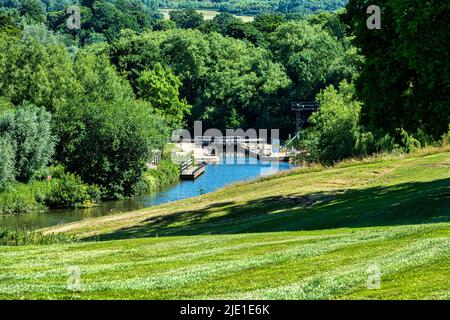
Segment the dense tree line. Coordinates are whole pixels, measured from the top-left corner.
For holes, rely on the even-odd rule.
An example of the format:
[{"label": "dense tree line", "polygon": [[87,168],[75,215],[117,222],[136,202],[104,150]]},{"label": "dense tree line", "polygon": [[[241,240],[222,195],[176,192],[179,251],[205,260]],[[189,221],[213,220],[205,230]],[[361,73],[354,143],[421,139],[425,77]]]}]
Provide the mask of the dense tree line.
[{"label": "dense tree line", "polygon": [[209,1],[205,0],[158,0],[158,5],[163,8],[179,8],[202,9],[212,9],[235,14],[250,15],[256,15],[264,13],[276,12],[289,13],[299,12],[304,13],[308,13],[320,11],[332,11],[343,7],[347,4],[348,0],[213,0]]}]

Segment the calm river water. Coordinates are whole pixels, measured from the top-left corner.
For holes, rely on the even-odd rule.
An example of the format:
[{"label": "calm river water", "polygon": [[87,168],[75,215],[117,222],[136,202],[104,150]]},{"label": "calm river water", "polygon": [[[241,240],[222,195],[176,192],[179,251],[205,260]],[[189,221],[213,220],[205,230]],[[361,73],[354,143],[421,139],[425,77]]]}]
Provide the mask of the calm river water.
[{"label": "calm river water", "polygon": [[136,210],[178,200],[192,197],[211,192],[225,186],[236,182],[248,180],[262,176],[271,174],[281,171],[290,169],[292,167],[287,163],[264,163],[252,158],[246,158],[234,156],[221,157],[221,163],[207,166],[204,174],[195,181],[184,181],[168,187],[158,192],[134,197],[130,199],[104,202],[100,206],[87,209],[75,209],[53,210],[45,212],[36,213],[13,216],[0,216],[0,225],[17,226],[29,228],[41,228],[98,216],[106,215]]}]

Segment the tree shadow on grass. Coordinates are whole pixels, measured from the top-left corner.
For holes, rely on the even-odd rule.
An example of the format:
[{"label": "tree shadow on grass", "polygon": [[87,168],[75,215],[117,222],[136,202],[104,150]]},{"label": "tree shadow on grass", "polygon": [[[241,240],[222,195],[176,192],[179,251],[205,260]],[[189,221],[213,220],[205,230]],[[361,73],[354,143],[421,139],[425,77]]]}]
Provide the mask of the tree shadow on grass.
[{"label": "tree shadow on grass", "polygon": [[316,230],[346,227],[364,227],[443,222],[450,221],[450,178],[427,182],[414,182],[382,187],[375,187],[352,190],[337,190],[333,192],[325,192],[306,194],[294,194],[266,197],[242,203],[227,202],[217,203],[199,210],[189,210],[169,215],[152,217],[145,220],[139,224],[96,237],[94,239],[103,240],[182,235],[221,234],[252,233],[284,231]]}]

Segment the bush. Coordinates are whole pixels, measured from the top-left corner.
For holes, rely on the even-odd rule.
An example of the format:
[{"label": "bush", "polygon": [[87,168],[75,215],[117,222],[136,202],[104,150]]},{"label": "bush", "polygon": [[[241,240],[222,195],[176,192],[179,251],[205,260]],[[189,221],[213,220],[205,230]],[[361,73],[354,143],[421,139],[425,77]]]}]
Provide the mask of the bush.
[{"label": "bush", "polygon": [[154,192],[160,190],[162,187],[167,186],[176,182],[179,181],[180,174],[180,170],[179,166],[175,164],[170,160],[162,160],[158,165],[157,169],[150,169],[145,173],[144,178],[146,185],[146,191]]},{"label": "bush", "polygon": [[37,180],[47,180],[49,176],[53,179],[61,179],[64,175],[66,172],[64,166],[60,165],[55,165],[57,166],[52,166],[40,169],[35,173],[34,178]]},{"label": "bush", "polygon": [[45,200],[48,207],[53,208],[70,208],[85,207],[99,201],[100,195],[100,191],[98,187],[94,185],[91,186],[84,184],[81,178],[71,173],[63,173],[60,179],[52,179],[50,183],[51,186],[50,191]]},{"label": "bush", "polygon": [[35,172],[42,168],[46,167],[52,156],[54,151],[55,138],[52,136],[50,127],[51,115],[45,109],[29,104],[24,104],[15,110],[9,110],[3,113],[0,117],[0,135],[4,136],[9,135],[15,150],[15,171],[16,179],[22,182],[27,182],[32,178]]},{"label": "bush", "polygon": [[0,226],[0,246],[11,246],[34,245],[39,245],[60,244],[77,242],[77,239],[75,237],[67,236],[63,234],[51,234],[45,235],[39,232],[35,232],[23,229],[17,228],[12,228],[4,227]]},{"label": "bush", "polygon": [[113,103],[102,103],[85,106],[75,106],[58,111],[55,122],[60,124],[57,129],[60,140],[58,153],[60,162],[71,172],[78,174],[84,182],[97,185],[101,188],[103,197],[109,199],[132,195],[136,189],[136,185],[140,183],[153,149],[162,149],[168,138],[168,131],[164,121],[158,116],[152,113],[151,108],[145,103],[130,101],[124,101]]},{"label": "bush", "polygon": [[450,123],[449,125],[449,129],[447,133],[442,136],[442,140],[444,144],[450,144]]},{"label": "bush", "polygon": [[15,153],[11,141],[8,136],[2,137],[0,135],[0,191],[4,190],[4,189],[10,182],[14,181],[15,159]]},{"label": "bush", "polygon": [[[0,194],[0,215],[19,214],[46,210],[47,207],[54,208],[71,208],[91,206],[95,203],[100,201],[101,196],[100,189],[94,185],[90,186],[82,182],[80,178],[74,174],[61,172],[65,168],[58,166],[42,170],[38,173],[37,177],[41,178],[42,174],[42,180],[36,180],[26,184],[22,183],[10,183]],[[48,175],[52,175],[52,181],[47,181]]]},{"label": "bush", "polygon": [[354,155],[354,148],[357,140],[357,136],[359,128],[359,120],[360,104],[354,98],[354,91],[353,86],[348,84],[344,81],[340,85],[338,92],[331,86],[322,91],[317,98],[320,104],[320,109],[311,116],[309,120],[310,127],[302,131],[300,139],[300,148],[307,151],[301,156],[303,160],[309,162],[320,162],[329,163],[343,159]]},{"label": "bush", "polygon": [[402,146],[405,152],[413,152],[421,147],[421,143],[411,134],[409,134],[406,130],[402,129],[400,129],[400,133]]},{"label": "bush", "polygon": [[19,183],[13,183],[8,185],[3,192],[0,193],[0,215],[6,215],[17,214],[33,212],[45,210],[44,202],[49,190],[50,185],[46,182],[36,181],[27,184]]}]

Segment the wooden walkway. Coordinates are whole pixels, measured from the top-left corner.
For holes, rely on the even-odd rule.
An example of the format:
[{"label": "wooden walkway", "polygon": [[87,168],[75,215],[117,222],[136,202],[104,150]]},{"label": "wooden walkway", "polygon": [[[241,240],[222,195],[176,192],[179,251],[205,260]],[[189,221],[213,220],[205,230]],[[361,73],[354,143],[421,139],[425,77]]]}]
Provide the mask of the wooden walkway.
[{"label": "wooden walkway", "polygon": [[191,165],[182,165],[181,168],[181,174],[180,176],[182,180],[195,180],[205,172],[205,164],[195,166]]}]

